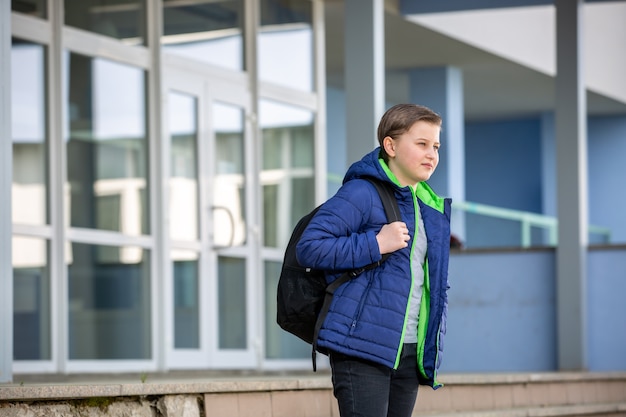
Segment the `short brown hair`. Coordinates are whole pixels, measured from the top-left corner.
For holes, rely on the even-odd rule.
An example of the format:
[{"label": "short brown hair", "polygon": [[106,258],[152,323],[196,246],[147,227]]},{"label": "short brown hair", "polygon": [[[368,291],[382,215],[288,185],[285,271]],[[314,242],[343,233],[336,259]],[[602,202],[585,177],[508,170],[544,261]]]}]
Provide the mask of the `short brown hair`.
[{"label": "short brown hair", "polygon": [[377,135],[381,151],[381,157],[388,163],[388,156],[384,148],[383,143],[384,138],[388,136],[394,138],[406,132],[418,121],[424,121],[436,125],[441,126],[442,122],[441,116],[429,108],[421,105],[413,104],[397,104],[386,111],[379,122]]}]

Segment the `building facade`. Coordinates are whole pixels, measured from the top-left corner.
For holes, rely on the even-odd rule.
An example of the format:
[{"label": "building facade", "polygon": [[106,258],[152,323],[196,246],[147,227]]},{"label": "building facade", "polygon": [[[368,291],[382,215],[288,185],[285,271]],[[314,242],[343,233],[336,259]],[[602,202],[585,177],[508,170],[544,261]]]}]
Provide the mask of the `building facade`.
[{"label": "building facade", "polygon": [[310,347],[275,325],[275,291],[285,245],[295,222],[339,187],[347,166],[376,145],[375,126],[385,107],[400,102],[424,103],[443,115],[441,162],[430,183],[440,194],[453,197],[452,229],[466,248],[451,255],[449,327],[443,371],[461,372],[581,370],[625,370],[626,333],[620,331],[626,307],[618,296],[626,289],[626,223],[621,210],[626,200],[619,191],[626,175],[626,106],[625,1],[505,0],[493,11],[487,1],[466,1],[323,0],[2,0],[0,20],[0,382],[11,381],[11,374],[137,372],[227,369],[263,370],[310,369]]}]

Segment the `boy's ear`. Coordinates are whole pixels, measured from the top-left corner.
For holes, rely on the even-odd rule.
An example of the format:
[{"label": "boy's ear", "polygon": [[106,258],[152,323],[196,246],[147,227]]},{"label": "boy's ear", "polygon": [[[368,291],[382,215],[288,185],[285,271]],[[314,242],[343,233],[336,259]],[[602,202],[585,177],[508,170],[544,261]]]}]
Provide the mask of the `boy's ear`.
[{"label": "boy's ear", "polygon": [[395,147],[394,140],[390,136],[386,136],[383,140],[383,145],[386,153],[391,157],[391,156],[395,156]]}]

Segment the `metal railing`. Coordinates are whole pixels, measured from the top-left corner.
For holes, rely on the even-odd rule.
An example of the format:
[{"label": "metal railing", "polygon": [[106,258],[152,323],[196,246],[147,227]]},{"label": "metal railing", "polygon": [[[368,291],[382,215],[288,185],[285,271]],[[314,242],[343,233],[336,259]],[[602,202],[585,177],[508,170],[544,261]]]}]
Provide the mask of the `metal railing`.
[{"label": "metal railing", "polygon": [[[460,202],[454,201],[452,207],[454,209],[462,210],[469,213],[487,216],[495,218],[516,221],[520,222],[521,230],[521,247],[530,247],[532,243],[531,238],[531,228],[535,227],[547,230],[549,245],[556,246],[558,239],[558,221],[555,217],[528,212],[509,209],[471,202]],[[588,230],[589,234],[595,234],[601,236],[605,243],[610,243],[610,229],[593,225],[589,225]]]}]

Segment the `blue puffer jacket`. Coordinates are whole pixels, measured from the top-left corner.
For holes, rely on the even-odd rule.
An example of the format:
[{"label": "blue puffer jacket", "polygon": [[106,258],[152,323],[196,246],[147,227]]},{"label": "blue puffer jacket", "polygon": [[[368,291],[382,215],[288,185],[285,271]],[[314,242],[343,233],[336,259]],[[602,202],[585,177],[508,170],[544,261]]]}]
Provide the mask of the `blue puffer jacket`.
[{"label": "blue puffer jacket", "polygon": [[302,265],[333,272],[327,275],[328,282],[333,282],[343,271],[357,269],[382,259],[375,236],[387,221],[381,200],[374,186],[362,177],[376,177],[393,183],[402,219],[408,227],[411,238],[408,247],[394,252],[378,267],[366,271],[337,290],[318,338],[319,347],[372,361],[395,369],[398,365],[404,335],[403,330],[408,311],[409,297],[412,285],[411,256],[416,228],[416,206],[420,209],[426,231],[428,247],[423,292],[418,327],[418,368],[420,372],[420,383],[437,388],[442,385],[436,381],[436,373],[439,368],[446,326],[451,200],[438,197],[425,183],[420,183],[414,191],[409,187],[400,187],[393,174],[379,157],[378,148],[350,167],[338,192],[323,205],[309,224],[297,246],[297,258]]}]

